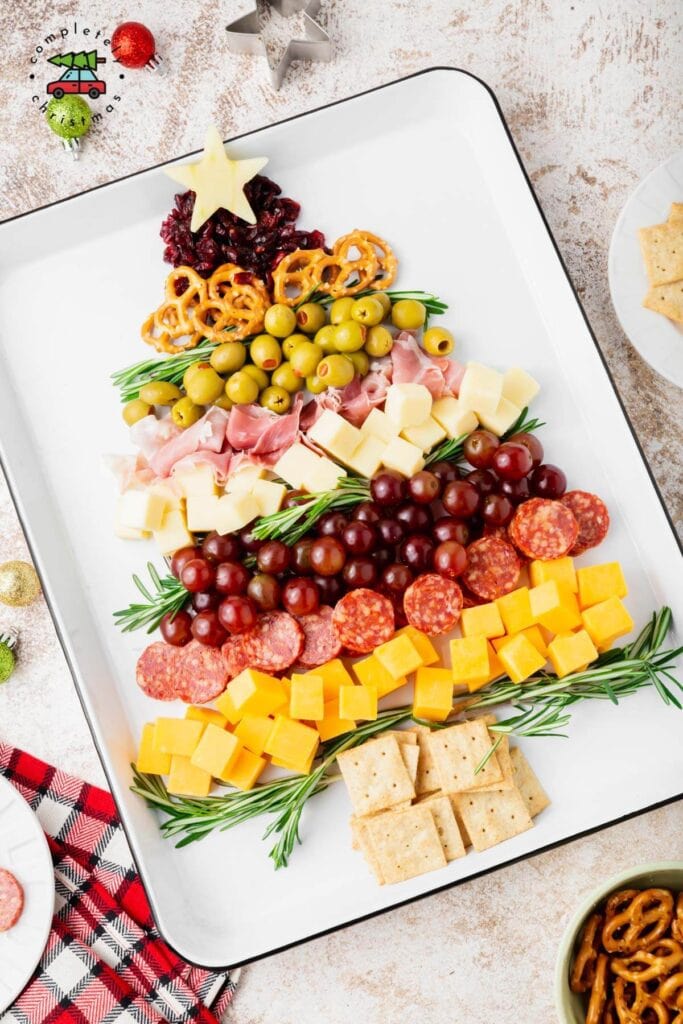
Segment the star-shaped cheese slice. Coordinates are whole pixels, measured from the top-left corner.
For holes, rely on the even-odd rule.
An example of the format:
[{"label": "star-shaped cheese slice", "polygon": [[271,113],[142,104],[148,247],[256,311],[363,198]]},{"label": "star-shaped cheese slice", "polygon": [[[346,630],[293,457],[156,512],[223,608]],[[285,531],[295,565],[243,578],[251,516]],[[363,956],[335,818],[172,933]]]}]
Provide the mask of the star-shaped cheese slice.
[{"label": "star-shaped cheese slice", "polygon": [[251,224],[255,224],[257,219],[244,193],[244,187],[268,162],[268,158],[256,158],[241,160],[233,160],[228,157],[218,130],[213,126],[208,129],[202,158],[196,163],[166,168],[166,174],[196,194],[190,229],[195,232],[219,209],[225,209]]}]

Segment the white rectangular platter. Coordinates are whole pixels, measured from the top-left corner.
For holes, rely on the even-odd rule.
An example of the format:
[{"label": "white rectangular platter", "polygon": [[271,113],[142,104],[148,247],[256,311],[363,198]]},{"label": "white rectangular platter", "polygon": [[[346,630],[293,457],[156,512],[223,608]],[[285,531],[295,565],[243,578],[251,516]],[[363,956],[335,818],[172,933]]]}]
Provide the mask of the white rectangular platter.
[{"label": "white rectangular platter", "polygon": [[[132,599],[131,575],[157,556],[150,545],[121,542],[112,536],[113,483],[101,468],[102,453],[130,450],[109,374],[145,357],[138,326],[160,299],[166,272],[158,226],[171,205],[175,186],[156,168],[0,225],[0,431],[2,458],[84,706],[162,934],[187,959],[208,966],[236,965],[481,873],[681,794],[683,774],[683,715],[662,705],[653,690],[633,698],[617,709],[602,701],[576,708],[568,739],[531,740],[523,744],[554,802],[532,830],[481,855],[471,853],[442,870],[392,887],[377,887],[360,856],[352,852],[347,826],[350,809],[343,787],[335,786],[312,801],[303,815],[302,840],[286,870],[274,871],[261,836],[266,822],[258,820],[179,851],[159,835],[155,814],[129,791],[131,761],[142,724],[160,710],[134,684],[135,661],[146,641],[145,635],[121,636],[110,615]],[[548,422],[541,435],[548,459],[564,467],[571,485],[599,493],[611,509],[613,526],[597,560],[621,559],[632,590],[627,604],[639,626],[661,604],[671,604],[677,623],[683,622],[679,546],[492,96],[479,80],[454,69],[435,69],[238,139],[231,146],[232,156],[269,155],[268,173],[302,204],[302,226],[322,228],[330,239],[359,226],[388,238],[400,260],[398,286],[432,290],[451,304],[447,323],[457,333],[457,356],[503,367],[520,363],[543,384],[533,413]]]}]

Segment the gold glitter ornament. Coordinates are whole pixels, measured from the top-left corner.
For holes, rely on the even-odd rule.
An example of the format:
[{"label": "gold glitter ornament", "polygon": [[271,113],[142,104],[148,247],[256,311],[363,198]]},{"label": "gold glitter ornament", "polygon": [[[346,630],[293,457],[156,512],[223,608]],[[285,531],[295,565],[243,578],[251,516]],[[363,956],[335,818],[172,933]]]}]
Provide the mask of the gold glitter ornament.
[{"label": "gold glitter ornament", "polygon": [[25,606],[33,602],[40,592],[40,583],[36,572],[32,565],[23,561],[15,560],[0,564],[0,602],[13,607]]}]

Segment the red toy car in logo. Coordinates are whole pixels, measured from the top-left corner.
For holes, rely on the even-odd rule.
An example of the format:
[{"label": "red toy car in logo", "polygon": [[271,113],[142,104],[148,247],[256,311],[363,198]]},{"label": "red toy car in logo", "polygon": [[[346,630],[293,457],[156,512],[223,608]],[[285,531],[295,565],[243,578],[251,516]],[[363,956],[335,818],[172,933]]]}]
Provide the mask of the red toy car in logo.
[{"label": "red toy car in logo", "polygon": [[93,99],[97,98],[106,92],[106,83],[98,78],[92,70],[84,69],[70,68],[63,74],[59,80],[51,82],[47,85],[47,92],[60,100],[66,93],[86,94]]}]

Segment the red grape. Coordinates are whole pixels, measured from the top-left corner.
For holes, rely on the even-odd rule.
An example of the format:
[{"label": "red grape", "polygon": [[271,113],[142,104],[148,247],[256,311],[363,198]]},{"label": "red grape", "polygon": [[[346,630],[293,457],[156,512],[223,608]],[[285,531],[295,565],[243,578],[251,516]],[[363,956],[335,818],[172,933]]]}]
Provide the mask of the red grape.
[{"label": "red grape", "polygon": [[213,562],[237,561],[240,556],[240,546],[238,538],[232,534],[221,535],[216,532],[211,532],[204,540],[202,546],[202,553],[204,557]]},{"label": "red grape", "polygon": [[400,557],[411,569],[417,572],[424,572],[429,570],[432,565],[435,545],[432,539],[421,534],[417,534],[408,537],[402,544],[400,548]]},{"label": "red grape", "polygon": [[281,541],[274,540],[264,543],[259,549],[256,558],[258,569],[262,572],[276,575],[284,572],[288,568],[290,561],[290,550],[288,546]]},{"label": "red grape", "polygon": [[240,532],[239,537],[242,546],[247,552],[255,554],[264,542],[255,537],[251,529],[247,527]]},{"label": "red grape", "polygon": [[218,614],[212,610],[207,610],[197,614],[192,621],[191,631],[194,638],[204,645],[211,647],[218,647],[222,645],[227,638],[227,633],[221,622]]},{"label": "red grape", "polygon": [[160,622],[160,631],[162,636],[166,643],[175,646],[183,646],[191,640],[192,636],[192,619],[188,612],[180,610],[174,617],[169,613],[163,616]]},{"label": "red grape", "polygon": [[216,589],[220,594],[231,595],[245,594],[251,575],[244,565],[238,562],[223,562],[216,567],[215,574],[215,585]]},{"label": "red grape", "polygon": [[463,573],[467,565],[467,555],[464,547],[456,541],[446,541],[437,546],[433,554],[433,566],[435,571],[443,576],[454,579]]},{"label": "red grape", "polygon": [[256,603],[249,596],[232,595],[225,598],[218,607],[218,618],[222,626],[231,634],[240,634],[252,629],[256,625],[258,612]]},{"label": "red grape", "polygon": [[430,472],[436,475],[443,487],[454,480],[460,479],[461,475],[457,465],[454,463],[442,460],[430,465]]},{"label": "red grape", "polygon": [[432,524],[432,517],[430,511],[423,505],[415,504],[411,502],[405,502],[396,510],[395,517],[399,523],[403,526],[406,532],[413,533],[419,533],[428,531]]},{"label": "red grape", "polygon": [[372,586],[375,582],[377,578],[377,570],[375,565],[371,559],[360,557],[349,560],[344,567],[343,574],[343,579],[347,589],[352,589]]},{"label": "red grape", "polygon": [[379,547],[374,550],[371,555],[372,560],[378,570],[380,570],[394,560],[394,552],[392,549],[384,547]]},{"label": "red grape", "polygon": [[408,482],[408,488],[411,499],[419,504],[428,504],[435,500],[439,495],[441,491],[441,483],[438,477],[433,473],[427,470],[422,470],[411,477]]},{"label": "red grape", "polygon": [[404,530],[403,526],[398,520],[390,519],[382,519],[375,525],[380,538],[385,544],[395,546],[404,538]]},{"label": "red grape", "polygon": [[300,616],[316,612],[319,606],[319,592],[317,586],[313,580],[303,577],[295,577],[286,581],[282,590],[282,602],[286,610],[292,615]]},{"label": "red grape", "polygon": [[180,574],[180,580],[184,587],[192,593],[206,590],[213,586],[215,582],[216,574],[215,568],[206,560],[202,558],[193,558],[186,562],[183,567]]},{"label": "red grape", "polygon": [[378,521],[381,517],[381,510],[378,506],[371,502],[365,501],[356,506],[353,517],[354,520],[372,524]]},{"label": "red grape", "polygon": [[405,480],[398,473],[388,470],[383,470],[371,480],[370,487],[372,498],[377,505],[384,506],[396,505],[405,497],[406,489]]},{"label": "red grape", "polygon": [[317,524],[317,531],[320,536],[340,536],[348,521],[342,513],[336,512],[330,512],[321,517]]},{"label": "red grape", "polygon": [[467,437],[463,444],[463,452],[468,462],[477,469],[485,469],[491,466],[496,452],[500,445],[500,439],[490,431],[484,429],[476,430]]},{"label": "red grape", "polygon": [[539,465],[543,460],[544,450],[542,444],[536,436],[530,433],[523,432],[514,435],[508,439],[510,442],[522,444],[528,449],[532,457],[534,467]]},{"label": "red grape", "polygon": [[192,595],[191,604],[195,611],[199,612],[207,610],[213,610],[218,607],[219,600],[219,596],[214,590],[198,592]]},{"label": "red grape", "polygon": [[470,536],[470,530],[468,524],[460,520],[447,516],[443,516],[435,522],[431,533],[437,542],[442,543],[448,541],[455,541],[464,546],[469,542]]},{"label": "red grape", "polygon": [[377,531],[370,523],[363,521],[352,521],[345,528],[342,534],[342,539],[345,549],[355,555],[361,555],[369,553],[377,541]]},{"label": "red grape", "polygon": [[465,480],[460,480],[449,483],[446,487],[442,499],[445,510],[458,518],[469,519],[474,515],[478,509],[480,498],[479,492],[473,484]]},{"label": "red grape", "polygon": [[402,594],[413,581],[413,574],[408,566],[400,563],[394,563],[389,565],[383,570],[381,578],[382,585],[388,590],[396,594]]},{"label": "red grape", "polygon": [[200,549],[196,547],[184,547],[175,552],[171,560],[171,571],[174,576],[179,579],[183,568],[186,563],[190,561],[201,557],[202,553]]},{"label": "red grape", "polygon": [[314,572],[322,576],[332,576],[341,572],[346,560],[346,551],[341,541],[334,537],[326,536],[315,541],[311,549],[310,555],[311,565]]},{"label": "red grape", "polygon": [[510,500],[503,494],[492,494],[483,499],[481,513],[485,523],[491,526],[503,526],[507,524],[512,517],[513,511],[513,506]]},{"label": "red grape", "polygon": [[280,603],[280,585],[275,577],[264,573],[260,573],[253,576],[249,582],[247,588],[247,596],[252,599],[261,611],[269,611],[278,608]]},{"label": "red grape", "polygon": [[552,464],[541,464],[532,472],[530,483],[532,493],[539,497],[550,499],[560,498],[565,492],[567,483],[566,476],[560,468]]},{"label": "red grape", "polygon": [[526,476],[533,469],[533,462],[531,453],[525,445],[509,442],[504,442],[493,455],[492,466],[499,478],[506,480],[519,480]]},{"label": "red grape", "polygon": [[284,509],[295,507],[302,503],[302,499],[307,499],[310,497],[306,492],[296,489],[288,492],[285,497],[282,506]]},{"label": "red grape", "polygon": [[318,590],[320,603],[333,606],[342,595],[342,586],[338,577],[330,576],[331,577],[316,576],[313,578]]},{"label": "red grape", "polygon": [[516,481],[502,481],[500,484],[500,490],[511,502],[514,506],[528,499],[530,495],[529,485],[526,477]]},{"label": "red grape", "polygon": [[492,493],[499,487],[499,482],[494,473],[486,469],[478,469],[472,471],[466,475],[465,479],[475,486],[480,495],[484,496]]},{"label": "red grape", "polygon": [[311,556],[311,552],[314,542],[314,538],[305,538],[296,542],[291,549],[291,570],[300,575],[307,575],[312,573]]}]

